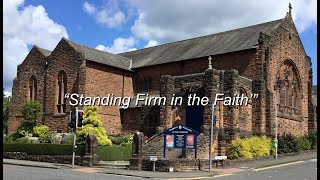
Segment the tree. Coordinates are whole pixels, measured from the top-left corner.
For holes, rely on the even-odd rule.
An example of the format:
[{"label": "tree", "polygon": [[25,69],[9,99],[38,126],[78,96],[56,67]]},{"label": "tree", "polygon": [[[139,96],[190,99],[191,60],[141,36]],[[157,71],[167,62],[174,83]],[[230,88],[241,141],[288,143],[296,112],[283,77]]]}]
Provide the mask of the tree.
[{"label": "tree", "polygon": [[21,126],[24,130],[30,132],[30,133],[33,132],[33,127],[35,127],[36,126],[38,121],[41,120],[42,116],[41,107],[40,103],[36,101],[27,101],[22,105],[21,110],[21,111],[23,119]]},{"label": "tree", "polygon": [[6,96],[4,92],[4,88],[3,91],[3,130],[6,135],[8,132],[8,119],[9,115],[10,99],[11,97],[10,96]]},{"label": "tree", "polygon": [[102,127],[102,123],[100,118],[97,112],[98,108],[97,106],[88,106],[84,108],[84,114],[83,127],[78,129],[77,132],[77,140],[78,144],[84,144],[86,139],[87,135],[91,134],[95,134],[97,136],[97,140],[99,145],[104,145],[108,146],[112,145],[112,143],[110,139],[108,139],[105,129]]}]

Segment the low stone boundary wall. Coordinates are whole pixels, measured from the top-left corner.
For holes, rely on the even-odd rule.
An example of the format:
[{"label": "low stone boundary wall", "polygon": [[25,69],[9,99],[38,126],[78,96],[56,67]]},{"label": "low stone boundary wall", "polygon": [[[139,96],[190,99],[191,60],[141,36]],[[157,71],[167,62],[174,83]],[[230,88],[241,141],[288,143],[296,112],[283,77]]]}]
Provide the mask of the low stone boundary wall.
[{"label": "low stone boundary wall", "polygon": [[[71,164],[72,162],[72,158],[71,154],[70,156],[64,155],[66,156],[59,156],[41,155],[27,155],[27,153],[23,152],[3,152],[3,158],[11,159],[26,160],[44,162],[56,163],[65,164]],[[75,164],[78,165],[82,165],[83,157],[79,156],[75,156]]]}]

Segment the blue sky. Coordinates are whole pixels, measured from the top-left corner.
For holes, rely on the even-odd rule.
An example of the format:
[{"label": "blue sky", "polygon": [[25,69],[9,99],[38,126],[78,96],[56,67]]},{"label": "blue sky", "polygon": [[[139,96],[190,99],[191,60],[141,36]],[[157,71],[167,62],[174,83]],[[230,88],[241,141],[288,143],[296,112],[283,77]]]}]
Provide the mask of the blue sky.
[{"label": "blue sky", "polygon": [[[281,1],[273,0],[263,3],[253,0],[249,3],[245,4],[240,1],[222,1],[204,0],[200,2],[192,0],[178,0],[174,1],[166,0],[159,1],[147,0],[98,0],[92,1],[80,0],[76,1],[50,0],[4,0],[4,70],[4,87],[6,92],[10,93],[13,79],[16,75],[16,68],[23,60],[32,46],[36,44],[51,51],[63,36],[74,42],[109,52],[116,53],[133,50],[165,43],[209,34],[283,18],[288,10],[288,0]],[[311,0],[303,1],[299,0],[292,0],[292,15],[307,54],[311,57],[313,66],[313,83],[316,84],[317,78],[317,56],[316,29],[317,21],[316,12],[317,0]]]}]

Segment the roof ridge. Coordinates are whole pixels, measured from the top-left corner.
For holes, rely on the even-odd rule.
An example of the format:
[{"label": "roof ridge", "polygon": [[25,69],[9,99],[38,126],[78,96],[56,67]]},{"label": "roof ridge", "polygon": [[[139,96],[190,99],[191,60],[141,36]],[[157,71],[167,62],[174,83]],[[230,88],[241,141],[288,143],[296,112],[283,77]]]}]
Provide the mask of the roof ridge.
[{"label": "roof ridge", "polygon": [[37,49],[41,54],[45,56],[49,56],[52,52],[53,51],[43,48],[39,47],[38,45],[34,45],[33,48]]},{"label": "roof ridge", "polygon": [[178,43],[185,41],[193,40],[195,39],[207,37],[211,36],[225,33],[238,30],[248,28],[250,28],[254,26],[257,26],[265,24],[283,20],[283,18],[282,18],[280,19],[279,19],[271,21],[266,22],[253,25],[243,27],[229,30],[225,31],[218,32],[213,34],[210,34],[202,36],[195,37],[187,39],[180,40],[172,42],[167,43],[154,46],[145,48],[138,49],[134,51],[129,51],[121,53],[116,54],[118,55],[125,54],[127,53],[136,52],[147,49],[151,49],[153,48],[171,44]]},{"label": "roof ridge", "polygon": [[65,39],[71,46],[76,45],[81,46],[86,48],[90,48],[88,49],[93,50],[103,53],[110,55],[119,56],[126,59],[130,60],[132,59],[116,54],[115,54],[105,51],[94,48],[84,45],[71,41],[67,39]]}]

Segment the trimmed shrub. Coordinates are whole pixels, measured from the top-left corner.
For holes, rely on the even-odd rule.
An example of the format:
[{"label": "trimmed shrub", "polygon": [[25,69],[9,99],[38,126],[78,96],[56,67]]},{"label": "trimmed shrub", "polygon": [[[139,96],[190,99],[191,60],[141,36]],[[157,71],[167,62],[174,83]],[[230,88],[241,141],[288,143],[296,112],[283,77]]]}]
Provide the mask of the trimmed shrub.
[{"label": "trimmed shrub", "polygon": [[79,128],[79,129],[77,132],[77,140],[78,144],[85,144],[86,137],[90,134],[95,134],[97,138],[98,144],[99,145],[107,146],[111,146],[112,144],[111,140],[107,137],[105,129],[102,126],[102,124],[99,116],[98,115],[97,110],[98,110],[97,106],[88,106],[84,108],[84,114],[85,116],[83,122],[83,128]]},{"label": "trimmed shrub", "polygon": [[[73,146],[72,145],[54,144],[30,144],[14,143],[11,143],[7,144],[3,144],[3,152],[25,152],[29,155],[72,155],[73,150]],[[85,149],[84,145],[77,145],[76,154],[79,155],[84,155]]]},{"label": "trimmed shrub", "polygon": [[98,155],[100,160],[105,161],[127,161],[131,158],[132,152],[132,146],[130,145],[127,145],[123,146],[98,146],[97,151],[97,155]]},{"label": "trimmed shrub", "polygon": [[311,148],[311,144],[307,138],[305,137],[307,136],[303,136],[301,137],[297,137],[298,147],[298,151],[302,151],[309,150]]},{"label": "trimmed shrub", "polygon": [[279,154],[286,153],[298,152],[299,148],[298,142],[297,139],[293,135],[289,134],[278,135],[278,152]]}]

